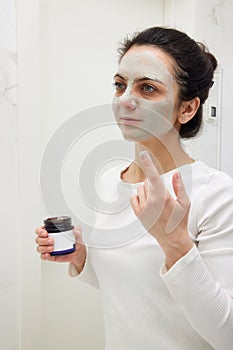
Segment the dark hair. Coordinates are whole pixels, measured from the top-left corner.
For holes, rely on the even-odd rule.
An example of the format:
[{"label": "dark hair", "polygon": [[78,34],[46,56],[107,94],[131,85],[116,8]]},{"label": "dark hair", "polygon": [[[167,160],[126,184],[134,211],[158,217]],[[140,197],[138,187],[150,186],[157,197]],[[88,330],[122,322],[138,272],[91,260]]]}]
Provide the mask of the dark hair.
[{"label": "dark hair", "polygon": [[155,46],[159,48],[169,55],[174,60],[176,64],[174,68],[175,72],[175,80],[177,81],[179,88],[179,102],[190,100],[198,96],[200,99],[200,106],[192,119],[186,123],[181,125],[179,133],[181,138],[188,138],[196,136],[202,124],[203,105],[208,96],[210,87],[213,85],[213,78],[214,72],[217,66],[217,60],[208,50],[204,44],[196,42],[186,34],[175,29],[162,27],[152,27],[141,32],[134,34],[132,38],[126,37],[118,50],[121,59],[132,46]]}]

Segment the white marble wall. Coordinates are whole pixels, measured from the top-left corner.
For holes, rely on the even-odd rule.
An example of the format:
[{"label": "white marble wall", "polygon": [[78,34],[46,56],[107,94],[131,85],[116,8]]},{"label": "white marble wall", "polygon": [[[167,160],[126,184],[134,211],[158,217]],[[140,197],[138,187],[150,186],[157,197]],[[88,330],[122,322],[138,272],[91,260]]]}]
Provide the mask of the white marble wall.
[{"label": "white marble wall", "polygon": [[232,20],[233,4],[233,0],[187,0],[164,0],[164,24],[171,25],[186,32],[198,41],[204,42],[217,58],[219,63],[219,67],[216,76],[217,79],[212,90],[212,97],[209,101],[214,105],[218,104],[218,115],[215,123],[206,119],[207,115],[205,112],[205,127],[201,136],[188,144],[189,148],[193,150],[195,158],[200,158],[212,166],[216,167],[233,176],[233,164],[229,157],[229,153],[233,147],[233,143],[232,132],[233,128],[232,107],[232,99],[233,71],[232,67],[233,55],[233,24]]},{"label": "white marble wall", "polygon": [[18,321],[17,312],[17,257],[17,181],[17,121],[16,98],[17,87],[16,75],[16,55],[15,4],[14,0],[0,0],[0,119],[1,123],[0,132],[0,194],[1,202],[0,206],[1,230],[0,278],[0,350],[15,350],[18,348],[17,335],[17,325]]}]

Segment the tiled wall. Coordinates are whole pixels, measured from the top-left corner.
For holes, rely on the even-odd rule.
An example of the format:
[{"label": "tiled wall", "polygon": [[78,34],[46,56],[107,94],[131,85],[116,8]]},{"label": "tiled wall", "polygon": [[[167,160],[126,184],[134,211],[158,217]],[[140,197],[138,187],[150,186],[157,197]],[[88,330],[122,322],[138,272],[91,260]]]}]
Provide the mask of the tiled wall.
[{"label": "tiled wall", "polygon": [[17,120],[16,97],[17,88],[16,73],[17,56],[16,55],[15,4],[14,0],[0,0],[0,119],[1,123],[0,130],[0,196],[1,200],[0,207],[1,231],[0,235],[1,239],[0,268],[0,350],[15,350],[18,348],[17,343],[17,275],[17,192]]},{"label": "tiled wall", "polygon": [[[216,167],[233,177],[233,164],[229,157],[229,153],[233,147],[233,143],[232,132],[233,128],[232,107],[232,92],[233,70],[232,66],[233,54],[233,43],[232,39],[233,31],[232,15],[233,11],[233,0],[227,0],[189,0],[190,1],[183,0],[164,0],[165,25],[174,26],[192,36],[194,39],[207,45],[209,49],[217,58],[219,65],[214,78],[215,82],[213,87],[210,91],[210,96],[205,104],[204,115],[205,126],[200,137],[189,141],[186,145],[195,158],[199,158],[211,166]],[[214,121],[209,119],[207,111],[212,106],[216,106],[217,115]],[[192,12],[192,16],[188,15]]]}]

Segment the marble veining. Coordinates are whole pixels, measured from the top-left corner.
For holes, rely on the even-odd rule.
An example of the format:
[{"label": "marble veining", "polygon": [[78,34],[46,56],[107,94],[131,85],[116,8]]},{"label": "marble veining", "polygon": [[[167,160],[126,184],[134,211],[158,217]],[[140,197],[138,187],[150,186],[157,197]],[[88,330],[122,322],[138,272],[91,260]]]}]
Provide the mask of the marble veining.
[{"label": "marble veining", "polygon": [[214,24],[216,26],[224,25],[224,22],[222,16],[222,9],[223,9],[226,2],[226,0],[219,0],[221,1],[217,1],[214,5],[213,3],[210,14],[210,19],[213,25]]},{"label": "marble veining", "polygon": [[12,113],[16,110],[17,88],[17,76],[16,72],[17,58],[16,53],[5,50],[0,50],[0,114]]}]

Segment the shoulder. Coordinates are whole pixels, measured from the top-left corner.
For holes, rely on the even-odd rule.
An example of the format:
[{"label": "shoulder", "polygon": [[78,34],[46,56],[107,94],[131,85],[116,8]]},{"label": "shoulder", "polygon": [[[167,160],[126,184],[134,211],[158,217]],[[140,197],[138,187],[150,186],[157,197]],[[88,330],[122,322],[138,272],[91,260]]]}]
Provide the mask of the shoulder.
[{"label": "shoulder", "polygon": [[201,237],[210,235],[212,238],[214,233],[217,235],[222,237],[222,233],[232,235],[233,225],[232,217],[233,215],[233,180],[230,176],[223,172],[210,167],[202,162],[198,162],[195,166],[194,164],[192,173],[193,179],[193,184],[191,200],[190,217],[190,232],[192,232],[195,237],[201,233]]},{"label": "shoulder", "polygon": [[233,179],[227,174],[223,172],[210,167],[204,163],[200,162],[196,168],[196,170],[194,166],[193,179],[193,193],[192,204],[198,212],[199,217],[202,216],[209,219],[213,220],[213,216],[216,218],[222,217],[223,220],[227,216],[231,217],[233,214]]},{"label": "shoulder", "polygon": [[227,194],[233,197],[233,179],[227,174],[222,171],[220,171],[209,166],[202,162],[199,162],[193,172],[194,180],[195,185],[198,187],[202,187],[203,194],[208,194],[208,192],[211,197],[212,196],[217,193],[222,193]]}]

